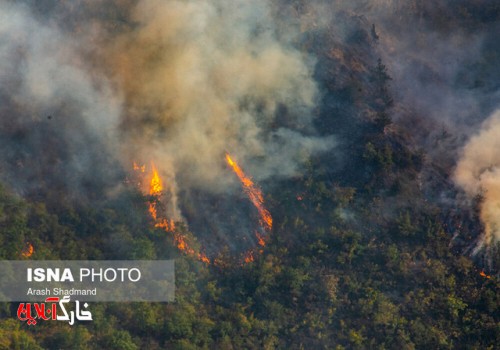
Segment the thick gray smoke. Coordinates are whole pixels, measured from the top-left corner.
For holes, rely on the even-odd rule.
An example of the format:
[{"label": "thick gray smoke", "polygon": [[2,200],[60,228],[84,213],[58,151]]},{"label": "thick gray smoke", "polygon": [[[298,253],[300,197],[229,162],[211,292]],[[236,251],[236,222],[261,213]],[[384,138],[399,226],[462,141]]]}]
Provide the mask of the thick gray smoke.
[{"label": "thick gray smoke", "polygon": [[[499,28],[499,12],[491,2],[481,0],[473,2],[444,0],[419,2],[397,0],[321,1],[297,1],[292,4],[277,0],[162,1],[158,0],[86,1],[61,2],[45,1],[5,2],[0,5],[0,98],[2,102],[0,128],[2,148],[1,178],[21,192],[63,183],[65,188],[84,193],[99,184],[106,189],[104,178],[120,179],[120,169],[128,172],[133,161],[143,165],[155,162],[175,203],[178,193],[239,193],[238,181],[224,163],[224,153],[229,152],[256,181],[298,175],[310,155],[334,148],[332,137],[319,137],[313,119],[321,94],[313,78],[315,60],[297,48],[311,43],[300,42],[303,32],[322,32],[348,44],[354,36],[351,28],[337,21],[340,16],[356,18],[368,28],[373,24],[372,39],[376,38],[377,52],[388,67],[395,104],[390,115],[396,123],[410,131],[415,145],[427,151],[428,163],[439,164],[445,177],[456,180],[467,196],[484,195],[484,209],[490,194],[486,181],[494,172],[479,158],[471,161],[471,152],[487,145],[496,131],[494,122],[482,123],[499,106],[500,70],[497,64],[500,51],[496,34]],[[487,241],[495,237],[492,224],[483,213]]]},{"label": "thick gray smoke", "polygon": [[[311,77],[311,63],[308,58],[288,44],[278,41],[267,1],[169,1],[145,0],[131,10],[135,25],[111,38],[112,42],[101,50],[114,79],[123,90],[126,102],[126,110],[123,124],[126,135],[139,150],[138,158],[155,161],[164,173],[181,173],[184,183],[214,190],[226,188],[230,174],[223,166],[223,156],[226,150],[233,154],[256,179],[263,179],[270,176],[288,176],[297,174],[298,167],[314,150],[326,150],[332,146],[331,140],[319,139],[312,136],[311,113],[317,99],[317,89]],[[286,123],[277,123],[277,117],[281,117]]]},{"label": "thick gray smoke", "polygon": [[[277,6],[269,1],[217,0],[165,1],[155,0],[131,1],[76,1],[64,3],[45,0],[38,2],[5,2],[0,5],[0,98],[2,102],[0,128],[2,148],[7,151],[1,157],[0,177],[19,193],[32,196],[55,191],[62,197],[77,198],[94,193],[106,196],[117,191],[124,184],[125,174],[134,174],[132,163],[145,164],[149,170],[153,161],[163,180],[165,215],[175,220],[187,219],[192,229],[209,223],[224,241],[229,231],[234,241],[236,227],[243,232],[242,239],[255,240],[254,232],[259,221],[247,213],[253,211],[247,199],[241,202],[242,192],[238,179],[225,162],[227,151],[256,182],[300,175],[306,161],[315,153],[332,149],[334,145],[333,137],[320,137],[313,126],[314,111],[320,95],[313,77],[314,59],[296,48],[300,26],[291,19],[276,20]],[[225,212],[214,224],[214,213],[223,205]]]},{"label": "thick gray smoke", "polygon": [[[313,61],[290,45],[291,35],[286,39],[279,40],[272,16],[272,9],[266,1],[170,1],[145,0],[137,3],[127,2],[95,5],[84,1],[58,7],[49,1],[31,7],[13,4],[2,4],[0,63],[3,100],[9,103],[3,118],[5,129],[11,126],[8,114],[23,128],[24,121],[46,123],[48,115],[54,115],[53,122],[65,136],[65,140],[75,151],[70,160],[82,173],[91,168],[91,155],[85,155],[84,149],[93,147],[89,134],[127,169],[134,161],[148,164],[153,160],[162,174],[174,184],[176,178],[182,178],[182,184],[219,192],[235,179],[224,165],[224,154],[228,150],[257,181],[273,176],[292,176],[298,173],[301,165],[314,151],[331,149],[334,140],[317,138],[312,123],[312,109],[317,101],[318,92],[311,75]],[[124,13],[124,20],[95,14],[95,6]]]}]

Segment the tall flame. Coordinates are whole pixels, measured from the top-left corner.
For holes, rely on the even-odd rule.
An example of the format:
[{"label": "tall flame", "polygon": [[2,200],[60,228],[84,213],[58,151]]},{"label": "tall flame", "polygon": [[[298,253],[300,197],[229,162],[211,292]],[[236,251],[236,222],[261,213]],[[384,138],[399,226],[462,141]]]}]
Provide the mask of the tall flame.
[{"label": "tall flame", "polygon": [[[163,187],[161,179],[156,168],[152,162],[152,168],[153,174],[150,183],[150,195],[156,197],[155,199],[158,200],[158,198],[161,194]],[[154,221],[157,221],[157,215],[156,202],[152,200],[149,204],[149,212]]]},{"label": "tall flame", "polygon": [[154,164],[153,162],[152,164],[152,168],[153,174],[150,183],[150,195],[154,195],[156,196],[160,195],[163,189],[162,181]]},{"label": "tall flame", "polygon": [[225,158],[228,165],[229,165],[240,180],[243,188],[245,192],[248,196],[251,201],[258,211],[260,216],[261,223],[267,231],[271,231],[273,221],[270,213],[264,206],[264,201],[263,196],[261,191],[253,182],[243,171],[239,165],[234,161],[228,153],[226,153]]}]

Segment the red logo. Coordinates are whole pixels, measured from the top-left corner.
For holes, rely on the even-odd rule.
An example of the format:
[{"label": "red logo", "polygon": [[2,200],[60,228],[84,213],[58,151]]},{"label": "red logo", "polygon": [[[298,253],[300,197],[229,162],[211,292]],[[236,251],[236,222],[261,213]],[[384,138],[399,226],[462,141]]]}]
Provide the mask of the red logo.
[{"label": "red logo", "polygon": [[[21,303],[18,308],[17,313],[18,319],[24,322],[26,321],[28,325],[36,325],[38,320],[48,321],[46,320],[68,321],[70,325],[74,324],[75,319],[81,321],[92,321],[92,315],[90,311],[82,309],[79,301],[75,301],[75,311],[68,312],[65,304],[70,303],[70,296],[65,296],[61,299],[57,297],[49,297],[45,299],[45,302],[41,303]],[[88,308],[88,303],[84,303],[83,308]],[[61,314],[57,315],[58,309],[63,313]],[[46,308],[46,303],[50,304]]]}]

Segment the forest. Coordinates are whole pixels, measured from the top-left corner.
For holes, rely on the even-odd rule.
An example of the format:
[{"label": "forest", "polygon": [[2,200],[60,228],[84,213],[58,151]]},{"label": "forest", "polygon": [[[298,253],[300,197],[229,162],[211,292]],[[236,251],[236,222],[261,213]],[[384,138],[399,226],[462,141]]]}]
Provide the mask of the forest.
[{"label": "forest", "polygon": [[[0,58],[20,54],[15,73],[3,74],[10,66],[0,64],[0,142],[4,151],[0,158],[0,259],[5,260],[175,260],[176,286],[174,302],[91,303],[92,323],[41,322],[31,327],[16,318],[19,303],[0,303],[0,349],[478,349],[496,349],[500,343],[500,304],[499,281],[500,247],[494,217],[495,172],[500,163],[493,154],[481,165],[477,154],[468,161],[467,147],[495,128],[495,112],[499,88],[500,45],[493,36],[500,27],[500,4],[488,1],[368,1],[259,0],[253,6],[267,8],[241,20],[244,32],[224,16],[234,10],[227,1],[214,1],[214,10],[203,1],[169,2],[165,9],[155,1],[77,1],[65,7],[56,1],[24,1],[25,9],[18,11],[14,0],[0,6],[0,18],[29,16],[48,34],[49,56],[34,64],[45,68],[52,59],[53,39],[52,28],[88,44],[73,71],[61,64],[53,69],[72,78],[61,82],[54,72],[55,88],[38,87],[51,98],[27,95],[22,70],[30,71],[29,53],[36,44],[12,46],[8,42],[30,40],[26,32],[0,27]],[[232,23],[234,38],[225,42],[227,33],[203,39],[201,46],[225,47],[202,61],[208,86],[191,99],[189,90],[206,83],[190,76],[190,69],[179,72],[181,78],[195,81],[187,87],[177,81],[178,63],[168,63],[168,73],[160,69],[162,60],[184,60],[186,52],[205,53],[183,43],[203,35],[179,22],[187,18],[200,19],[197,6],[217,19],[214,32]],[[91,113],[111,115],[114,96],[100,85],[103,73],[110,74],[110,87],[123,83],[124,112],[116,135],[126,146],[118,151],[107,143],[116,134],[94,132]],[[139,2],[143,11],[164,12],[177,33],[162,34],[162,44],[153,44],[158,27],[145,25],[147,35],[134,29],[143,18],[133,12]],[[474,187],[456,174],[474,161],[478,168]],[[109,66],[89,69],[90,85],[83,84],[78,69],[111,59]],[[486,154],[494,153],[494,135],[478,148]],[[149,82],[164,73],[174,89]],[[258,67],[282,53],[284,57],[263,72]],[[237,94],[235,104],[210,103],[206,100],[227,99]],[[123,38],[133,36],[139,43],[133,48]],[[168,96],[159,104],[154,98],[159,92]],[[132,56],[119,60],[112,51]],[[251,58],[239,54],[247,45]],[[172,164],[175,174],[161,167]],[[145,154],[157,158],[152,166]],[[151,64],[151,72],[138,69]],[[246,14],[255,10],[241,5]],[[98,86],[96,98],[89,91]],[[236,84],[227,77],[238,75]]]}]

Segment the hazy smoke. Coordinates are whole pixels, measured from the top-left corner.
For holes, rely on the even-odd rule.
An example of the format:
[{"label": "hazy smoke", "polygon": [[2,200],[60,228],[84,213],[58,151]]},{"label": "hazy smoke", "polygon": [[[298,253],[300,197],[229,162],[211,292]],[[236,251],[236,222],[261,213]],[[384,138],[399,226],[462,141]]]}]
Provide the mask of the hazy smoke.
[{"label": "hazy smoke", "polygon": [[240,234],[253,236],[258,220],[252,216],[236,177],[224,162],[226,151],[257,181],[299,175],[303,165],[314,152],[330,150],[334,145],[332,137],[320,137],[313,125],[314,114],[320,95],[313,77],[314,59],[297,49],[301,26],[291,18],[276,20],[277,4],[271,1],[216,0],[168,1],[153,0],[133,1],[76,1],[62,3],[52,0],[22,2],[5,2],[0,5],[0,143],[4,151],[0,158],[0,177],[19,193],[44,197],[44,193],[53,193],[64,198],[89,197],[89,192],[104,196],[119,189],[134,162],[149,167],[153,161],[163,177],[167,215],[175,219],[188,219],[190,226],[214,225],[214,214],[205,209],[217,211],[224,195],[224,210],[237,206],[228,219],[222,215],[216,224],[220,239],[227,242],[226,234],[242,226]]},{"label": "hazy smoke", "polygon": [[278,40],[266,1],[255,1],[250,4],[246,1],[166,1],[148,0],[140,2],[132,11],[133,26],[116,36],[103,50],[107,65],[112,71],[112,75],[124,92],[126,107],[122,128],[138,152],[134,156],[145,160],[154,159],[165,174],[173,170],[182,176],[182,183],[215,190],[225,187],[231,175],[223,165],[224,151],[230,151],[257,180],[273,175],[289,176],[296,174],[298,165],[314,150],[331,148],[332,141],[312,137],[314,131],[311,126],[311,108],[315,105],[317,92],[308,58],[288,44]]},{"label": "hazy smoke", "polygon": [[115,139],[121,111],[121,101],[111,89],[106,79],[93,77],[85,67],[84,60],[79,56],[77,47],[86,43],[76,42],[62,32],[52,23],[42,23],[33,17],[26,7],[5,3],[0,4],[0,143],[2,147],[1,164],[1,178],[21,192],[37,191],[41,187],[54,187],[67,192],[69,197],[83,194],[91,187],[105,181],[105,172],[101,166],[108,151],[106,139]]},{"label": "hazy smoke", "polygon": [[[388,67],[394,100],[391,118],[411,132],[416,145],[426,150],[430,160],[451,174],[466,141],[500,102],[500,70],[497,65],[500,49],[497,38],[499,11],[487,1],[461,2],[446,0],[422,2],[395,0],[323,1],[237,0],[191,1],[129,0],[27,1],[4,1],[0,6],[0,177],[20,193],[35,193],[40,189],[56,189],[66,196],[80,196],[92,192],[105,194],[122,180],[134,162],[148,165],[154,160],[170,193],[172,215],[180,217],[175,204],[192,195],[200,203],[208,191],[212,202],[196,204],[197,208],[217,208],[218,195],[236,196],[241,191],[235,177],[224,163],[224,153],[229,151],[247,173],[262,183],[264,179],[299,175],[304,162],[314,153],[331,149],[335,145],[332,137],[319,137],[313,121],[321,95],[312,75],[317,62],[297,47],[320,46],[322,41],[307,40],[307,33],[331,39],[341,47],[362,46],[355,54],[358,62],[376,62],[377,57],[363,57],[377,53]],[[485,243],[497,239],[499,230],[495,214],[497,201],[495,137],[499,117],[495,114],[466,145],[456,170],[455,179],[470,197],[483,195],[481,215],[486,228]],[[185,205],[185,216],[194,217],[204,210]],[[364,80],[352,61],[353,79]],[[313,52],[327,52],[329,48],[312,47]],[[315,73],[320,78],[328,71]]]},{"label": "hazy smoke", "polygon": [[[372,24],[377,38],[376,43],[377,51],[391,76],[392,95],[395,102],[391,114],[393,121],[410,135],[406,142],[425,151],[426,159],[423,172],[427,184],[432,190],[433,199],[439,200],[444,211],[471,204],[462,202],[449,185],[452,181],[471,199],[482,195],[481,216],[485,231],[475,252],[500,238],[500,223],[498,207],[500,203],[500,185],[497,168],[499,164],[498,151],[495,135],[500,135],[498,112],[494,112],[500,101],[500,70],[497,63],[500,56],[500,47],[496,34],[499,28],[500,10],[489,1],[452,1],[448,0],[428,1],[377,0],[359,1],[340,6],[344,9],[365,19],[368,29]],[[492,117],[485,122],[483,121],[494,113]]]},{"label": "hazy smoke", "polygon": [[500,111],[496,111],[484,124],[480,132],[471,138],[464,148],[462,157],[458,163],[455,175],[455,180],[457,184],[463,188],[467,195],[471,198],[482,196],[480,216],[485,228],[484,235],[476,251],[484,246],[500,240],[500,151]]},{"label": "hazy smoke", "polygon": [[[311,76],[313,61],[291,45],[292,34],[280,40],[272,16],[272,9],[266,1],[168,1],[146,0],[137,3],[100,4],[103,14],[96,14],[93,4],[82,1],[69,5],[58,6],[48,1],[36,8],[37,19],[23,6],[2,4],[0,62],[3,99],[17,106],[21,112],[14,117],[45,122],[46,115],[58,113],[65,121],[58,131],[68,135],[67,143],[85,149],[85,145],[91,146],[89,136],[96,138],[127,168],[132,160],[145,163],[155,161],[161,172],[172,180],[182,173],[182,185],[194,186],[219,191],[232,177],[223,164],[224,152],[230,151],[256,179],[295,175],[301,163],[314,151],[332,148],[332,139],[318,139],[312,126],[312,109],[317,101],[318,92]],[[114,9],[123,15],[119,27],[117,19],[107,16]],[[73,161],[83,162],[82,152],[74,152]],[[91,164],[80,164],[82,171]]]},{"label": "hazy smoke", "polygon": [[[485,118],[493,113],[500,100],[498,79],[500,71],[496,63],[500,47],[493,34],[498,30],[498,22],[490,20],[499,14],[488,9],[488,2],[469,3],[462,2],[460,11],[454,2],[444,0],[435,5],[431,2],[424,2],[420,4],[392,6],[389,17],[375,17],[374,23],[378,25],[383,58],[388,65],[393,79],[394,95],[400,104],[396,106],[394,115],[396,122],[410,129],[418,146],[425,150],[431,165],[440,168],[444,177],[449,175],[459,188],[463,189],[470,200],[482,196],[480,207],[480,218],[484,226],[484,231],[479,238],[474,254],[500,239],[499,215],[500,195],[499,158],[496,154],[500,129],[498,111],[484,123]],[[468,205],[474,202],[463,203],[443,188],[443,203],[445,208],[451,203],[453,208]],[[378,18],[386,18],[379,25]],[[437,181],[430,176],[428,182]],[[445,13],[448,20],[442,20]]]}]

